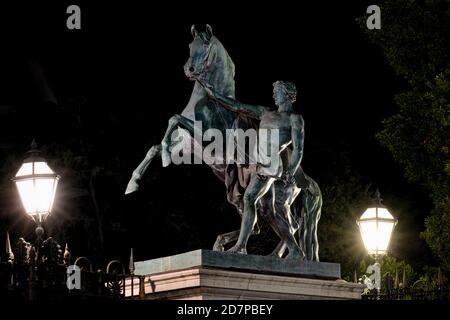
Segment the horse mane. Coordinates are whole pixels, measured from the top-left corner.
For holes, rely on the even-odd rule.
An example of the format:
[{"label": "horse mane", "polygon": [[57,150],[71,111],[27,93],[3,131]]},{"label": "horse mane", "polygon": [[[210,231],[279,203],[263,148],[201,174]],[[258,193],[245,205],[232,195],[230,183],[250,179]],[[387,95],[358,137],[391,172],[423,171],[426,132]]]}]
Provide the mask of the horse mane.
[{"label": "horse mane", "polygon": [[234,81],[235,71],[235,65],[224,46],[223,45],[217,37],[213,36],[211,39],[212,42],[213,40],[216,44],[218,48],[218,49],[222,51],[224,56],[226,57],[226,61],[225,62],[228,68],[230,68],[232,75]]},{"label": "horse mane", "polygon": [[212,36],[210,40],[210,45],[215,47],[215,60],[212,64],[215,66],[216,70],[219,70],[218,75],[221,74],[223,79],[213,79],[217,82],[223,86],[220,91],[225,95],[234,99],[235,95],[235,83],[234,79],[235,75],[235,67],[234,63],[223,45],[217,37]]}]

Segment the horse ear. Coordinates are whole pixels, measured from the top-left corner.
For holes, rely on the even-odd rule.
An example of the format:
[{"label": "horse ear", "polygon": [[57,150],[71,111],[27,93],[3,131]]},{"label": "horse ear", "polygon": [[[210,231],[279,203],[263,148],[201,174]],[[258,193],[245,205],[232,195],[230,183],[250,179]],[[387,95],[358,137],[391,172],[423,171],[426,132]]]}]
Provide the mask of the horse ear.
[{"label": "horse ear", "polygon": [[195,27],[195,25],[192,25],[191,28],[191,33],[194,39],[198,34],[198,33]]},{"label": "horse ear", "polygon": [[209,39],[211,39],[213,35],[213,32],[211,26],[208,24],[206,24],[206,29],[208,36]]}]

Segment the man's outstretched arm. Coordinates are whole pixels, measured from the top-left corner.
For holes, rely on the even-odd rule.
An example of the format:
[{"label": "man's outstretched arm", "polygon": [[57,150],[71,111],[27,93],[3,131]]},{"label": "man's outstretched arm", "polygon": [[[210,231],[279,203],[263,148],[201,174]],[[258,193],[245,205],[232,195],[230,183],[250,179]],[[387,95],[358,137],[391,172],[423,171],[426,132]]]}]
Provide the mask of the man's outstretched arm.
[{"label": "man's outstretched arm", "polygon": [[226,97],[215,91],[212,87],[200,80],[196,80],[203,86],[209,97],[217,101],[225,108],[234,112],[240,113],[253,118],[260,119],[263,113],[265,108],[261,106],[245,104],[231,98]]}]

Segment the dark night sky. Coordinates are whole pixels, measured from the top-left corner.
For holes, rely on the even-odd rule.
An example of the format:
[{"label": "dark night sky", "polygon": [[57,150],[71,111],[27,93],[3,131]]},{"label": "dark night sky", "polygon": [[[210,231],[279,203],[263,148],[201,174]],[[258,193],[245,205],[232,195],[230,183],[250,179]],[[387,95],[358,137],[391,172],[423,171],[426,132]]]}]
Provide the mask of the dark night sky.
[{"label": "dark night sky", "polygon": [[[325,150],[341,148],[347,152],[353,168],[363,177],[365,183],[370,183],[392,198],[415,199],[416,210],[427,210],[428,198],[419,188],[405,183],[400,166],[395,164],[388,151],[379,145],[373,136],[381,127],[381,120],[397,110],[392,96],[405,88],[405,83],[395,75],[378,48],[371,43],[355,21],[373,1],[321,3],[313,6],[278,2],[261,6],[259,2],[243,7],[242,3],[224,2],[220,5],[190,3],[183,5],[168,2],[162,6],[133,4],[105,4],[96,6],[79,1],[82,12],[82,31],[68,31],[65,26],[67,3],[48,6],[36,5],[2,10],[1,44],[0,77],[0,105],[14,107],[15,116],[3,116],[0,142],[26,146],[35,135],[43,143],[65,139],[72,134],[64,121],[42,123],[37,121],[44,114],[58,114],[58,106],[43,102],[39,81],[34,79],[29,70],[30,58],[42,67],[59,104],[73,97],[85,97],[92,122],[112,119],[115,127],[103,144],[104,150],[114,149],[130,171],[140,162],[148,147],[161,140],[169,116],[181,112],[188,100],[192,85],[184,75],[182,67],[188,57],[188,44],[191,40],[190,27],[195,22],[200,30],[208,22],[229,53],[236,66],[236,96],[240,101],[272,106],[272,82],[283,79],[296,82],[299,93],[297,107],[305,119],[306,129],[304,168],[312,177],[320,176],[328,161]],[[183,194],[181,201],[196,202],[187,204],[187,210],[198,210],[197,220],[213,207],[202,208],[202,198],[210,192],[221,193],[223,189],[206,168],[171,168],[169,174],[155,167],[155,172],[158,189]],[[212,184],[211,190],[205,191],[196,185],[197,175]],[[423,215],[415,223],[416,232],[422,228]],[[187,180],[180,180],[174,176],[182,171]],[[415,256],[405,244],[406,255]],[[135,237],[134,241],[146,241]],[[132,206],[132,199],[126,203]]]}]

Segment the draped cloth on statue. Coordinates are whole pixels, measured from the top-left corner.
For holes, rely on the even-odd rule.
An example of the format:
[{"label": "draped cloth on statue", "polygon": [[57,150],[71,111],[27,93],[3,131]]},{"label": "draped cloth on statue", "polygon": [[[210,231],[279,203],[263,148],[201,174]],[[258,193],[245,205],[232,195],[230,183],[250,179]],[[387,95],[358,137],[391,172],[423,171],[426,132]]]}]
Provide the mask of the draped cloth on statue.
[{"label": "draped cloth on statue", "polygon": [[[238,147],[239,143],[235,143],[236,149],[234,152],[234,163],[226,163],[222,169],[223,173],[222,178],[226,186],[227,194],[227,198],[229,202],[237,206],[240,210],[243,210],[243,196],[250,181],[251,175],[256,172],[256,164],[249,164],[249,156],[247,150],[243,150]],[[258,121],[239,114],[234,122],[232,129],[243,129],[241,130],[254,129],[257,133],[258,125]],[[235,163],[240,153],[245,157],[245,164]]]}]

